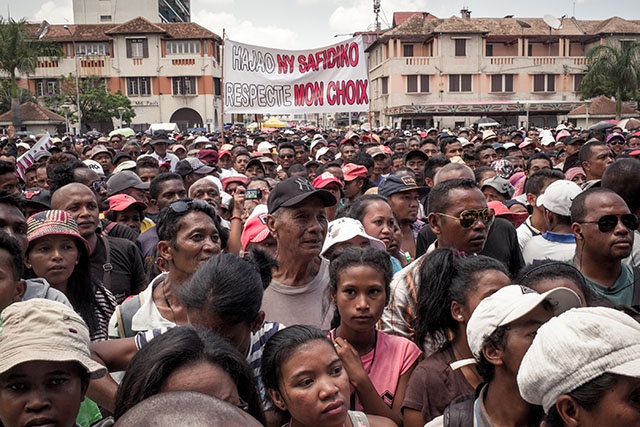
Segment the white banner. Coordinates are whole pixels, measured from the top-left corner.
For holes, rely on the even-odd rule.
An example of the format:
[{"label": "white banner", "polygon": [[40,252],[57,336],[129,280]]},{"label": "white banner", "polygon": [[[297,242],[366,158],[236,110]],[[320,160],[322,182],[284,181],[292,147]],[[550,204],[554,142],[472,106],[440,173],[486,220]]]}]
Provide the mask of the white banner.
[{"label": "white banner", "polygon": [[331,46],[313,50],[297,51],[280,50],[244,44],[225,39],[224,58],[224,87],[225,113],[251,113],[294,114],[317,113],[356,112],[369,111],[369,83],[367,69],[367,62],[362,37],[356,37]]},{"label": "white banner", "polygon": [[34,155],[39,151],[48,150],[54,144],[51,140],[50,134],[47,132],[41,137],[33,147],[17,159],[16,166],[16,171],[20,178],[24,181],[25,177],[24,174],[26,169],[35,163]]}]

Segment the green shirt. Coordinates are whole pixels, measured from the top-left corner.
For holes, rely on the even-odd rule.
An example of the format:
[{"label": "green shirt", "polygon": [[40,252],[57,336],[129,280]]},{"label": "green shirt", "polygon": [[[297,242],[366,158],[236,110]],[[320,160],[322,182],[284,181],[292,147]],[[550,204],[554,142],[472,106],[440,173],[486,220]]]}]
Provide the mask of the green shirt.
[{"label": "green shirt", "polygon": [[584,276],[587,285],[597,294],[607,299],[616,305],[625,306],[631,306],[632,304],[634,285],[633,287],[634,281],[633,272],[630,266],[625,263],[621,263],[621,272],[612,287],[606,287],[589,279],[588,277]]}]

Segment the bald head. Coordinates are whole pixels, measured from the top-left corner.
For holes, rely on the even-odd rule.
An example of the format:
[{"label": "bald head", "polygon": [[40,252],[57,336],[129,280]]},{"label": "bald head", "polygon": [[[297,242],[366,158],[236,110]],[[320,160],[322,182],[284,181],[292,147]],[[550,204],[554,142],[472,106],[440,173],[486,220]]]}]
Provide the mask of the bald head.
[{"label": "bald head", "polygon": [[115,423],[115,427],[165,427],[185,425],[196,427],[251,427],[262,425],[247,413],[227,402],[204,394],[188,391],[177,391],[157,394],[144,400],[129,410]]},{"label": "bald head", "polygon": [[95,200],[95,195],[88,187],[83,184],[79,183],[71,183],[62,187],[53,193],[51,199],[51,208],[55,210],[67,210],[63,207],[67,205],[69,195],[74,194],[86,195],[87,196],[91,195]]},{"label": "bald head", "polygon": [[82,184],[78,183],[71,183],[62,187],[53,193],[51,201],[51,207],[55,210],[63,210],[68,212],[76,221],[81,235],[91,243],[96,239],[95,233],[99,223],[99,209],[97,200],[95,194],[89,188]]},{"label": "bald head", "polygon": [[475,176],[473,170],[466,165],[457,163],[449,163],[444,166],[435,174],[434,179],[434,186],[442,182],[455,179],[468,179],[475,180]]}]

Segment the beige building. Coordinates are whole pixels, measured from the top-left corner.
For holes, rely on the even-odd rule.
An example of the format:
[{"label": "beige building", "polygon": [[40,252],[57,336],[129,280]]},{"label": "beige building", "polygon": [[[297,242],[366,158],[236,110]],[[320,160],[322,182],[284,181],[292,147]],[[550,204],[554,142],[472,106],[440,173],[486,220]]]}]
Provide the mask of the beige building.
[{"label": "beige building", "polygon": [[536,18],[472,18],[470,10],[462,9],[460,17],[441,19],[424,12],[394,14],[393,26],[368,47],[372,122],[374,126],[413,127],[445,127],[468,126],[481,117],[490,117],[504,124],[521,125],[553,126],[566,119],[567,112],[583,104],[577,91],[587,68],[585,55],[591,48],[604,43],[626,43],[640,39],[640,22],[614,17],[601,21],[587,21],[570,18],[559,20]]},{"label": "beige building", "polygon": [[92,24],[123,23],[128,21],[137,17],[143,17],[151,22],[190,22],[190,0],[132,0],[123,5],[122,0],[73,0],[74,24]]},{"label": "beige building", "polygon": [[79,74],[80,79],[95,75],[104,79],[110,92],[120,91],[129,97],[137,115],[132,121],[132,128],[145,131],[152,123],[170,122],[177,123],[181,130],[196,128],[214,129],[219,127],[220,106],[221,70],[219,60],[220,36],[194,23],[153,23],[141,16],[121,24],[51,25],[44,39],[61,44],[64,54],[59,60],[45,59],[39,61],[35,73],[21,78],[18,84],[28,88],[40,99],[60,90],[60,77]]}]

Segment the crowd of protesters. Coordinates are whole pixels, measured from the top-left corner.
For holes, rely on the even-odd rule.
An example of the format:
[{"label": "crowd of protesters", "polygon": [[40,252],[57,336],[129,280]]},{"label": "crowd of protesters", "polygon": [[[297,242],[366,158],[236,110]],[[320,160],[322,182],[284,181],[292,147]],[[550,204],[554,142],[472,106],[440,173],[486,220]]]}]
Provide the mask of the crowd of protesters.
[{"label": "crowd of protesters", "polygon": [[0,143],[0,426],[127,426],[132,425],[317,426],[640,426],[640,130],[621,129],[614,122],[588,130],[565,125],[552,128],[379,129],[375,130],[289,129],[251,132],[234,125],[219,133],[153,133],[53,137],[51,147],[31,154],[36,163],[19,173],[15,162],[36,143],[36,138],[17,139],[12,128]]}]

